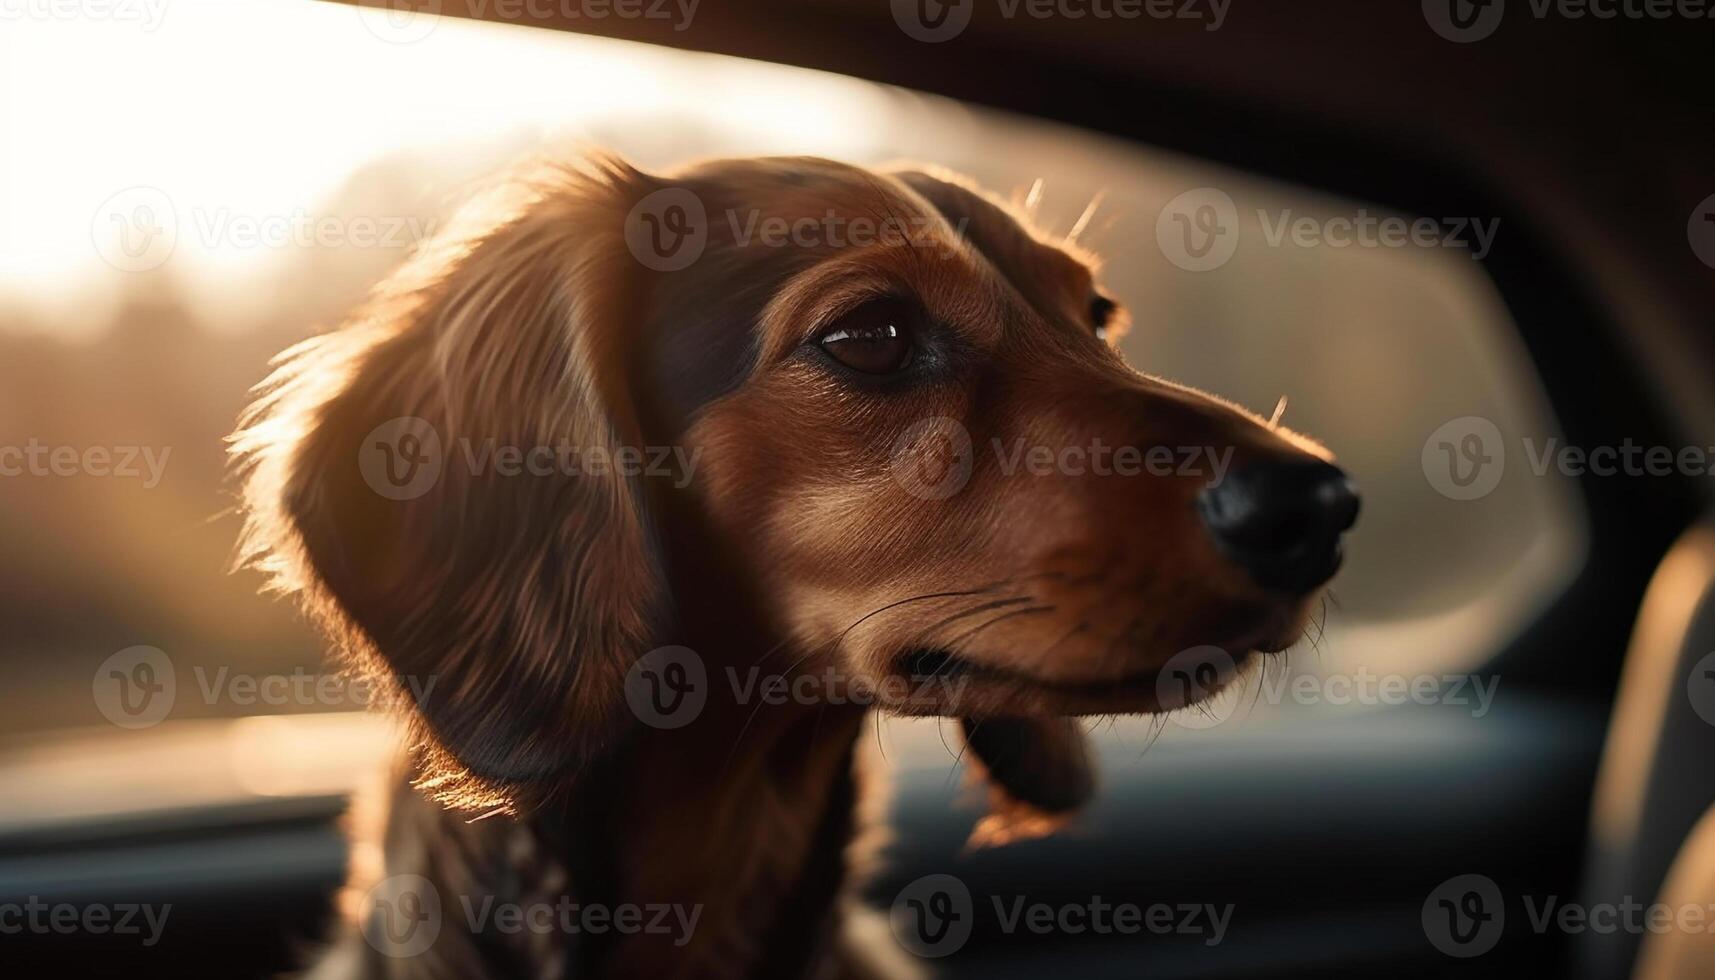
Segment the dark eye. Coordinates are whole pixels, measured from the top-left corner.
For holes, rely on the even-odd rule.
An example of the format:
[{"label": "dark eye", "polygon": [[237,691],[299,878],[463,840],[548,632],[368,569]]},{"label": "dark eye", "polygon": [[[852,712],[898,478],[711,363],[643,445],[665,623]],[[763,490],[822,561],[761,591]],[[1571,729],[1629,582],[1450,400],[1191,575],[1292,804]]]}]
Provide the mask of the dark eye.
[{"label": "dark eye", "polygon": [[1106,340],[1107,328],[1118,307],[1115,301],[1105,296],[1098,294],[1092,298],[1090,305],[1090,321],[1097,337]]},{"label": "dark eye", "polygon": [[823,331],[818,341],[823,350],[846,367],[866,374],[883,375],[899,371],[910,363],[914,348],[913,326],[916,319],[910,306],[900,300],[886,299],[868,302],[845,314]]}]

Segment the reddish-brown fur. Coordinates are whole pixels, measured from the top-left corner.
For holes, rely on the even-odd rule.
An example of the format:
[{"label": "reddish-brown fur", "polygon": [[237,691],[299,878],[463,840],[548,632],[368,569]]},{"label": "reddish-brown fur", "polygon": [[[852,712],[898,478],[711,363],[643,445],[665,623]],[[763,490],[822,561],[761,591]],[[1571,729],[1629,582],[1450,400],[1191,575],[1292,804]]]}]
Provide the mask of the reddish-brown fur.
[{"label": "reddish-brown fur", "polygon": [[[387,801],[379,860],[358,864],[353,895],[380,874],[423,874],[455,909],[454,895],[701,905],[703,920],[683,947],[650,935],[475,937],[452,927],[422,956],[388,959],[349,934],[321,965],[322,976],[789,976],[870,969],[842,952],[836,922],[857,795],[852,762],[865,705],[740,703],[719,679],[727,668],[877,681],[909,671],[912,650],[943,650],[963,658],[963,684],[881,707],[964,718],[995,787],[1002,840],[1081,803],[1092,787],[1075,715],[1160,709],[1153,672],[1179,649],[1214,644],[1239,660],[1297,637],[1310,599],[1261,592],[1210,545],[1191,503],[1209,476],[1007,475],[989,446],[1204,446],[1247,459],[1325,454],[1313,444],[1214,398],[1138,374],[1092,328],[1093,262],[956,178],[912,169],[884,175],[818,159],[716,161],[661,179],[609,161],[581,170],[553,168],[507,184],[478,213],[474,232],[443,239],[390,281],[347,327],[288,352],[234,438],[249,520],[245,554],[321,620],[351,669],[392,680],[435,678],[432,699],[408,715],[418,748]],[[690,483],[602,475],[507,478],[448,469],[417,499],[389,500],[365,488],[358,461],[367,432],[401,415],[425,419],[449,448],[459,438],[515,445],[678,446],[700,462]],[[912,297],[944,333],[958,363],[927,384],[881,392],[845,383],[811,349],[819,325],[878,292]],[[694,648],[710,675],[708,707],[685,729],[650,728],[627,711],[623,678],[642,654],[666,643]],[[623,237],[628,212],[650,192],[671,186],[694,192],[709,213],[707,252],[688,269],[659,273],[634,260]],[[906,243],[741,245],[722,216],[732,209],[764,217],[891,217],[921,233]],[[957,419],[976,446],[968,484],[943,500],[908,493],[895,468],[927,450],[901,437],[926,417]]]}]

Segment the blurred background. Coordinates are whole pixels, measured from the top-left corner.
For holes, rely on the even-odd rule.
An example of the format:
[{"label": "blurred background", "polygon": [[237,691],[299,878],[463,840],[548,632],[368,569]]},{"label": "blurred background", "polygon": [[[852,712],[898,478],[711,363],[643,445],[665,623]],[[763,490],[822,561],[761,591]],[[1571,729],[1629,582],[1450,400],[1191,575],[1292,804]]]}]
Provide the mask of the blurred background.
[{"label": "blurred background", "polygon": [[[1266,415],[1284,395],[1289,423],[1326,441],[1367,489],[1364,533],[1353,540],[1321,664],[1343,670],[1354,646],[1331,638],[1364,628],[1363,655],[1385,673],[1465,670],[1528,617],[1555,587],[1580,543],[1574,498],[1553,480],[1516,478],[1476,509],[1443,497],[1423,478],[1418,457],[1425,436],[1448,418],[1484,415],[1511,431],[1554,435],[1553,425],[1493,288],[1469,253],[1451,248],[1270,247],[1268,221],[1356,214],[1362,205],[1085,132],[823,73],[508,26],[447,20],[414,44],[383,44],[350,8],[302,3],[174,2],[152,32],[128,23],[27,22],[7,26],[7,132],[32,152],[10,154],[3,192],[4,278],[0,280],[0,444],[151,447],[164,462],[157,481],[85,475],[5,480],[5,559],[0,564],[0,662],[6,690],[23,695],[0,722],[9,734],[104,723],[87,690],[96,667],[113,652],[143,642],[166,650],[177,665],[269,674],[320,668],[319,648],[287,606],[256,595],[256,576],[227,574],[236,530],[221,442],[274,353],[330,327],[490,174],[524,155],[609,147],[649,170],[722,155],[816,154],[868,165],[909,158],[949,166],[1020,200],[1040,181],[1039,219],[1063,234],[1095,200],[1095,216],[1081,240],[1105,258],[1104,281],[1138,317],[1124,353],[1139,369],[1220,393]],[[1173,197],[1209,185],[1225,189],[1245,218],[1235,257],[1210,273],[1182,271],[1156,245],[1156,219]],[[335,70],[279,61],[221,39],[256,31]],[[175,717],[249,713],[219,702],[184,704]],[[150,251],[128,256],[120,239],[162,228]],[[148,98],[114,98],[112,80],[133,77]]]},{"label": "blurred background", "polygon": [[[896,35],[882,3],[857,37],[894,36],[914,89],[808,68],[557,30],[300,0],[136,2],[127,17],[23,14],[0,23],[0,447],[135,448],[140,475],[0,475],[0,896],[45,894],[81,901],[173,894],[181,922],[166,959],[113,953],[135,975],[266,976],[313,936],[344,861],[333,817],[393,740],[355,694],[250,698],[227,680],[322,676],[321,645],[288,604],[257,595],[258,576],[230,571],[237,528],[222,442],[274,353],[330,327],[497,170],[525,155],[612,148],[647,170],[724,155],[815,154],[867,165],[909,159],[948,166],[1033,206],[1041,226],[1063,234],[1096,202],[1081,242],[1104,257],[1102,280],[1134,313],[1123,353],[1140,370],[1214,391],[1265,415],[1284,397],[1286,423],[1321,438],[1356,476],[1366,504],[1318,644],[1290,657],[1273,680],[1309,677],[1320,697],[1281,697],[1256,677],[1208,717],[1092,722],[1109,791],[1071,838],[962,858],[958,847],[981,808],[962,790],[947,734],[934,721],[881,721],[876,740],[896,781],[894,862],[870,895],[880,906],[916,874],[953,869],[976,889],[1138,897],[1230,896],[1240,910],[1224,947],[984,935],[947,964],[954,974],[998,976],[1061,965],[1085,976],[1302,976],[1451,974],[1455,965],[1419,922],[1424,896],[1455,870],[1488,873],[1507,891],[1578,888],[1590,796],[1628,626],[1649,570],[1691,511],[1688,492],[1662,483],[1594,494],[1571,474],[1526,466],[1525,444],[1651,434],[1637,377],[1698,370],[1663,350],[1627,367],[1556,304],[1580,305],[1605,327],[1651,305],[1622,263],[1604,264],[1523,204],[1553,185],[1453,179],[1447,158],[1385,174],[1386,164],[1422,150],[1376,122],[1346,127],[1383,148],[1374,162],[1304,130],[1282,141],[1260,96],[1231,116],[1205,115],[1197,96],[1163,120],[1161,143],[1086,123],[1104,96],[1055,121],[1046,95],[1004,108],[927,93],[976,83],[934,84],[941,47]],[[1496,253],[1479,257],[1456,243],[1375,247],[1295,244],[1272,234],[1281,221],[1423,216],[1497,224]],[[1492,422],[1513,463],[1479,500],[1450,495],[1432,467],[1434,433],[1468,416]],[[1218,269],[1187,270],[1158,234],[1175,201],[1215,188],[1236,206],[1237,248]],[[141,727],[115,723],[102,687],[110,659],[142,645],[162,651],[178,680],[171,706]],[[1329,698],[1328,677],[1496,683],[1494,711],[1443,698],[1427,705]],[[1526,961],[1568,965],[1571,938],[1509,935],[1488,968]],[[775,21],[826,43],[857,15],[831,1]],[[968,37],[996,86],[1008,83],[1004,49],[979,27]],[[1262,60],[1266,23],[1247,32],[1235,10],[1229,57]],[[1141,85],[1168,101],[1197,74],[1173,75],[1171,53]],[[1452,78],[1465,50],[1436,37],[1414,8],[1409,17]],[[1409,84],[1367,107],[1417,128]],[[1048,60],[1105,47],[1044,31]],[[858,56],[806,43],[792,61],[850,63]],[[1567,433],[1564,412],[1607,413],[1616,423]],[[1334,71],[1307,53],[1283,79]],[[1549,211],[1582,229],[1600,222],[1570,208]],[[1330,180],[1297,179],[1342,152]],[[1600,661],[1581,681],[1551,666]],[[1239,70],[1214,85],[1242,103]],[[710,10],[715,49],[733,24]]]}]

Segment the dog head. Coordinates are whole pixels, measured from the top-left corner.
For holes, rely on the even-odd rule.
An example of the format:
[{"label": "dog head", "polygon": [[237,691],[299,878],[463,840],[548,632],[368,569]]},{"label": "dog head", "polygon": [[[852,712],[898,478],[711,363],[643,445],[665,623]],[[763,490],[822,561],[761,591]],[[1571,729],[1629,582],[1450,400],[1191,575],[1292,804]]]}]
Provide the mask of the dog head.
[{"label": "dog head", "polygon": [[[446,783],[486,802],[589,763],[632,725],[620,687],[639,654],[674,640],[687,608],[740,603],[809,670],[829,667],[865,682],[895,711],[991,720],[1024,740],[1064,731],[1063,716],[1175,708],[1192,697],[1163,697],[1162,667],[1191,648],[1223,666],[1194,696],[1210,694],[1254,651],[1282,649],[1298,638],[1318,589],[1334,573],[1358,501],[1319,446],[1219,399],[1135,372],[1114,348],[1127,316],[1099,286],[1089,256],[1036,234],[1021,217],[959,179],[919,169],[877,173],[819,159],[715,161],[661,180],[615,163],[521,180],[477,233],[442,240],[393,278],[351,325],[290,352],[235,436],[250,517],[247,554],[306,597],[359,663],[392,677],[438,679],[418,716]],[[526,473],[500,472],[506,452],[523,453]],[[989,762],[1020,753],[990,737]],[[929,673],[958,683],[889,685]],[[701,553],[720,553],[723,574],[711,575]],[[674,478],[650,480],[658,457]]]}]

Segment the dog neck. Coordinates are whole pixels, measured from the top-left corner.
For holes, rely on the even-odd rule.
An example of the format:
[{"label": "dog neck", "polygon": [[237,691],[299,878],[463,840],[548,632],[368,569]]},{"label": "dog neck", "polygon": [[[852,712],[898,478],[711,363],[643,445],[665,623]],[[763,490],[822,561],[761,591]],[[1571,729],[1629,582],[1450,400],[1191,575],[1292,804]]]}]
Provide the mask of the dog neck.
[{"label": "dog neck", "polygon": [[845,849],[852,835],[856,797],[852,758],[863,709],[832,705],[823,710],[770,705],[748,716],[704,717],[688,730],[646,733],[617,761],[625,774],[606,808],[605,833],[591,840],[608,854],[610,880],[618,902],[673,903],[699,916],[697,929],[682,948],[647,934],[622,938],[607,955],[605,968],[615,975],[679,976],[689,963],[700,976],[755,975],[762,962],[790,976],[812,960],[824,944],[845,869]]},{"label": "dog neck", "polygon": [[[668,923],[695,922],[695,929],[581,937],[574,960],[593,976],[803,976],[828,949],[857,815],[856,741],[867,714],[862,704],[792,696],[777,685],[810,668],[805,652],[782,642],[746,589],[747,576],[727,563],[725,548],[668,548],[664,558],[677,600],[672,629],[662,632],[666,642],[689,649],[704,673],[702,701],[692,718],[667,725],[645,723],[594,771],[584,775],[556,808],[537,817],[543,839],[564,852],[572,887],[586,903],[668,909]],[[712,536],[688,511],[682,499],[663,511],[681,531],[670,540],[709,542]]]},{"label": "dog neck", "polygon": [[[641,906],[643,923],[658,915],[670,930],[579,936],[575,958],[591,976],[800,976],[827,949],[855,822],[857,794],[852,754],[866,714],[861,706],[750,703],[713,695],[695,722],[678,729],[645,729],[575,785],[564,801],[530,818],[540,840],[557,852],[577,901],[619,909]],[[725,668],[710,662],[708,686],[721,695],[732,694]]]},{"label": "dog neck", "polygon": [[[509,975],[517,963],[544,964],[544,976],[719,978],[807,976],[830,955],[860,797],[853,759],[866,711],[855,705],[763,705],[763,709],[713,702],[696,723],[676,730],[644,729],[581,776],[564,793],[520,815],[471,821],[469,814],[446,809],[403,781],[396,784],[384,834],[387,875],[421,875],[434,884],[446,922],[431,954],[459,976]],[[521,907],[527,928],[507,928],[500,917]],[[555,927],[539,930],[529,916],[550,914]],[[362,873],[351,884],[359,892],[371,884]]]}]

